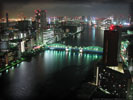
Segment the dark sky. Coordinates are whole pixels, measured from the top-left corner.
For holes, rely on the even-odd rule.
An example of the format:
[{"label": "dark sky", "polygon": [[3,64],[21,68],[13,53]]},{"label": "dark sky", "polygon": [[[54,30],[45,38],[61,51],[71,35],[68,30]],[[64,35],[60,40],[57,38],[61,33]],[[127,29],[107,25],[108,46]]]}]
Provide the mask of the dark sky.
[{"label": "dark sky", "polygon": [[128,16],[129,14],[129,3],[133,1],[131,0],[6,0],[1,3],[2,5],[2,10],[4,15],[6,11],[7,13],[8,11],[10,18],[17,17],[18,14],[24,13],[24,15],[28,17],[33,16],[34,16],[34,9],[46,9],[47,11],[47,16],[83,16],[81,15],[90,16],[98,16],[102,17],[112,15],[117,15],[115,16],[123,15]]}]

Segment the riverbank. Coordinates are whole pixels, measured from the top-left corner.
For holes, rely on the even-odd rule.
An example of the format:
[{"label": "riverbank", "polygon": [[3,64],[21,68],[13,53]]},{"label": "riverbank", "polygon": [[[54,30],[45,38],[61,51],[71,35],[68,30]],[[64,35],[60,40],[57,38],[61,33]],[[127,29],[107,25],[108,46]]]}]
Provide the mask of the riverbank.
[{"label": "riverbank", "polygon": [[34,49],[30,51],[23,52],[21,57],[15,60],[16,61],[11,61],[10,63],[6,65],[1,67],[0,69],[0,73],[4,72],[5,71],[9,71],[7,70],[13,67],[16,67],[17,64],[19,64],[24,61],[31,61],[31,58],[36,55],[43,51],[44,50],[44,46],[39,47],[41,48]]}]

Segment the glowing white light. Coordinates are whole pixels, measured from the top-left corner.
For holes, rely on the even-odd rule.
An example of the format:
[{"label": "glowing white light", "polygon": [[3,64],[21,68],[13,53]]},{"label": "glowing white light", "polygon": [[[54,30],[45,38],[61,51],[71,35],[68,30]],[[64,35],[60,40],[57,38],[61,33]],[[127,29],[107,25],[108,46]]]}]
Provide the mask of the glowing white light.
[{"label": "glowing white light", "polygon": [[113,22],[114,25],[116,25],[116,22]]},{"label": "glowing white light", "polygon": [[78,51],[81,53],[84,51],[81,49]]},{"label": "glowing white light", "polygon": [[24,33],[24,37],[26,37],[26,33]]},{"label": "glowing white light", "polygon": [[88,19],[86,17],[85,21],[88,22]]},{"label": "glowing white light", "polygon": [[8,69],[7,68],[6,73],[8,73]]},{"label": "glowing white light", "polygon": [[70,51],[68,50],[70,49],[66,48],[66,52]]},{"label": "glowing white light", "polygon": [[21,52],[24,52],[25,50],[24,41],[22,41],[21,44]]},{"label": "glowing white light", "polygon": [[125,23],[122,24],[124,25],[128,25],[129,27],[130,23],[125,22]]},{"label": "glowing white light", "polygon": [[15,37],[14,35],[14,39],[17,39],[16,35]]},{"label": "glowing white light", "polygon": [[132,72],[133,72],[133,66],[129,66],[129,71]]},{"label": "glowing white light", "polygon": [[96,74],[96,85],[98,85],[98,79],[99,71],[99,67],[97,67]]},{"label": "glowing white light", "polygon": [[51,24],[51,20],[52,19],[48,18],[48,23]]},{"label": "glowing white light", "polygon": [[14,67],[12,67],[12,70],[14,70]]},{"label": "glowing white light", "polygon": [[94,20],[91,21],[93,22],[91,23],[96,24],[96,21]]},{"label": "glowing white light", "polygon": [[20,38],[23,38],[23,34],[21,32],[20,34]]}]

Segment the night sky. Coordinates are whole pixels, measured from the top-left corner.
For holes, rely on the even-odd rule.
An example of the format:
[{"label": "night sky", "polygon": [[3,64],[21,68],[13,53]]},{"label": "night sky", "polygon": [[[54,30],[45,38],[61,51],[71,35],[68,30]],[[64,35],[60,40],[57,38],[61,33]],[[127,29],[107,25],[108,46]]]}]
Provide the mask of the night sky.
[{"label": "night sky", "polygon": [[16,19],[19,13],[20,14],[24,13],[24,16],[30,17],[34,16],[34,10],[37,9],[46,9],[47,11],[47,16],[92,16],[103,17],[113,15],[118,16],[122,15],[127,16],[129,15],[129,3],[133,1],[131,0],[6,0],[0,4],[2,4],[2,8],[3,14],[4,16],[5,12],[7,12],[9,13],[9,17],[11,18],[15,17]]}]

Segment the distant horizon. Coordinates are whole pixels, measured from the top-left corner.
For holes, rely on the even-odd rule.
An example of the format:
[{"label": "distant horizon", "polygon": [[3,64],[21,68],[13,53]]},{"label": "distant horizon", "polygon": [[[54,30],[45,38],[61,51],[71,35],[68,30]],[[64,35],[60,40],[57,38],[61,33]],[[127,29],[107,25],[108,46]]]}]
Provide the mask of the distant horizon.
[{"label": "distant horizon", "polygon": [[23,13],[24,16],[27,16],[27,18],[35,16],[34,15],[34,10],[37,9],[46,9],[47,11],[47,17],[54,16],[86,16],[102,17],[112,16],[129,16],[129,3],[97,3],[65,3],[45,3],[37,2],[39,3],[32,2],[34,3],[30,2],[32,3],[3,3],[3,8],[2,10],[3,14],[3,18],[4,17],[6,12],[8,12],[9,16],[9,18],[18,18],[18,15]]}]

